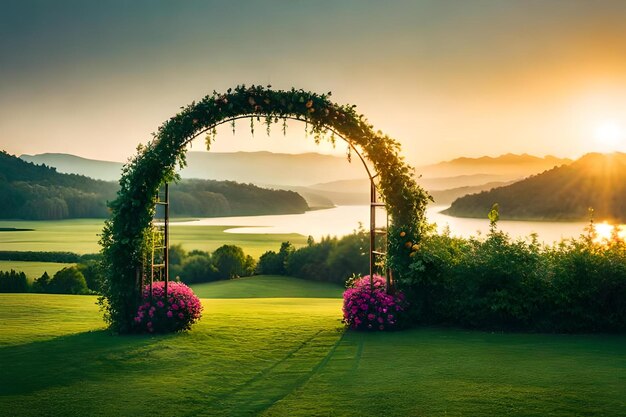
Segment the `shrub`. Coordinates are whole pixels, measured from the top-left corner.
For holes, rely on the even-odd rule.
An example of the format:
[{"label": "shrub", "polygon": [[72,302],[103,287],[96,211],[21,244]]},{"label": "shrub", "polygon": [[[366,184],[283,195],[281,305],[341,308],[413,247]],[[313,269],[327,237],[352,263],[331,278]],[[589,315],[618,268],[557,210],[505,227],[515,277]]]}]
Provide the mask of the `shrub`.
[{"label": "shrub", "polygon": [[389,330],[398,326],[398,315],[404,311],[406,305],[404,295],[401,291],[392,295],[386,292],[385,285],[385,278],[374,274],[373,285],[371,285],[369,276],[362,277],[354,281],[348,289],[343,294],[344,301],[343,310],[343,322],[352,329],[365,330]]},{"label": "shrub", "polygon": [[331,272],[331,281],[337,282],[343,284],[345,277],[354,274],[365,274],[369,273],[369,233],[366,233],[362,228],[352,234],[345,236],[337,240],[336,244],[329,253],[326,264]]},{"label": "shrub", "polygon": [[401,279],[402,288],[411,302],[411,310],[406,312],[413,323],[454,325],[481,329],[546,331],[551,332],[618,332],[626,330],[626,243],[622,241],[598,242],[585,236],[553,245],[540,245],[533,236],[529,241],[514,240],[494,227],[484,240],[452,237],[448,234],[430,234],[424,237],[418,249],[412,253],[411,273]]},{"label": "shrub", "polygon": [[286,275],[286,263],[288,258],[295,250],[294,246],[289,242],[283,242],[278,253],[271,251],[265,252],[260,258],[257,264],[256,272],[259,274],[282,275]]},{"label": "shrub", "polygon": [[[286,273],[288,275],[310,280],[331,281],[331,272],[326,263],[329,255],[333,247],[336,246],[336,238],[322,238],[321,242],[306,246],[298,249],[289,255],[286,261]],[[342,283],[345,282],[345,274],[341,277]]]},{"label": "shrub", "polygon": [[168,252],[169,261],[170,265],[181,265],[186,257],[187,253],[182,246],[182,244],[175,244],[170,246]]},{"label": "shrub", "polygon": [[[183,281],[187,283],[195,283],[215,281],[215,280],[219,279],[217,269],[213,263],[209,254],[207,253],[199,253],[188,256],[184,259],[180,272],[180,276]],[[170,274],[175,273],[173,269],[170,269]]]},{"label": "shrub", "polygon": [[44,272],[39,278],[35,279],[31,288],[32,291],[38,293],[44,293],[48,292],[48,289],[51,278],[47,272],[48,271],[44,271]]},{"label": "shrub", "polygon": [[252,257],[246,256],[240,247],[233,245],[222,245],[213,252],[212,257],[213,263],[218,271],[218,275],[220,279],[229,279],[244,276],[249,276],[254,273],[255,263]]},{"label": "shrub", "polygon": [[78,268],[73,266],[64,268],[55,274],[50,281],[47,288],[49,292],[59,294],[86,294],[89,292],[85,278]]},{"label": "shrub", "polygon": [[281,260],[278,253],[271,250],[267,251],[260,256],[255,273],[263,275],[285,275],[286,273],[284,264]]},{"label": "shrub", "polygon": [[288,242],[283,242],[278,253],[271,251],[265,252],[259,259],[256,272],[260,274],[267,274],[288,275],[310,280],[331,282],[343,285],[350,274],[366,274],[369,270],[369,234],[362,227],[351,234],[340,238],[334,237],[324,237],[317,243],[309,236],[307,246],[296,249]]},{"label": "shrub", "polygon": [[599,243],[576,240],[551,248],[548,252],[552,265],[550,276],[550,320],[558,324],[558,330],[571,332],[586,331],[626,331],[626,244],[622,241]]},{"label": "shrub", "polygon": [[89,260],[78,264],[76,266],[83,275],[85,279],[88,288],[95,292],[101,292],[102,287],[102,283],[104,279],[104,274],[102,266],[99,261],[93,260]]},{"label": "shrub", "polygon": [[153,282],[152,297],[150,297],[150,289],[149,285],[145,286],[142,296],[142,303],[139,307],[136,315],[134,319],[136,330],[140,332],[163,333],[182,331],[190,329],[193,324],[200,319],[201,315],[202,307],[200,300],[187,285],[177,282],[169,282],[167,298],[165,296],[164,281]]}]

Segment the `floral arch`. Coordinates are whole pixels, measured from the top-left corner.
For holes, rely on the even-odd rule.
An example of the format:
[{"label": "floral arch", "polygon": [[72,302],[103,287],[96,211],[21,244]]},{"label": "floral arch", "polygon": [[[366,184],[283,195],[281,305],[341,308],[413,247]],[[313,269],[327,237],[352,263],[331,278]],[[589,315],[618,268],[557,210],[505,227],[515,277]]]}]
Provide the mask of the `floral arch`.
[{"label": "floral arch", "polygon": [[399,143],[371,126],[363,116],[356,113],[355,106],[336,104],[329,100],[330,94],[317,94],[301,90],[274,90],[269,87],[241,85],[222,94],[214,93],[188,106],[161,126],[147,145],[138,147],[137,153],[123,168],[117,199],[110,203],[111,216],[105,223],[101,239],[106,270],[104,293],[100,301],[105,311],[105,317],[114,330],[123,333],[133,331],[133,320],[140,298],[139,272],[148,245],[155,203],[160,186],[176,178],[176,168],[185,166],[185,156],[188,144],[201,133],[207,133],[207,148],[215,137],[215,126],[243,118],[262,120],[269,127],[272,123],[292,119],[304,121],[317,142],[327,131],[333,140],[338,137],[346,141],[352,149],[369,161],[379,177],[378,190],[384,200],[390,218],[387,254],[387,264],[396,272],[395,281],[400,287],[408,269],[412,244],[418,243],[424,230],[424,213],[429,198],[427,193],[416,184],[409,167],[401,156]]}]

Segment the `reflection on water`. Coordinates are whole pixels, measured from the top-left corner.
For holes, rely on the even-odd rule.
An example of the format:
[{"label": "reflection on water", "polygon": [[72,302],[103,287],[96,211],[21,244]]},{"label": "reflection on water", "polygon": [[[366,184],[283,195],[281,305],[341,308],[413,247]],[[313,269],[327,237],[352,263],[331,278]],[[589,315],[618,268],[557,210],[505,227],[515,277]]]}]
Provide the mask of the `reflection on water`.
[{"label": "reflection on water", "polygon": [[[584,230],[588,223],[586,222],[561,222],[539,221],[523,221],[501,220],[498,223],[498,228],[515,238],[525,238],[529,237],[531,233],[537,233],[540,242],[549,243],[579,236],[585,232]],[[448,224],[453,235],[466,236],[475,235],[479,232],[484,235],[488,233],[489,229],[489,221],[486,214],[484,219],[475,219],[451,217],[440,213],[440,211],[445,210],[448,206],[433,206],[428,211],[428,220],[437,224],[439,230],[442,230]]]},{"label": "reflection on water", "polygon": [[349,234],[359,227],[359,222],[365,226],[369,224],[369,206],[339,206],[331,209],[309,211],[302,214],[230,217],[212,218],[207,218],[177,224],[177,226],[217,225],[237,227],[225,231],[231,233],[270,233],[274,234],[287,233],[296,233],[306,236],[312,235],[317,240],[324,236],[341,236]]},{"label": "reflection on water", "polygon": [[[365,205],[360,206],[339,206],[331,209],[310,211],[303,214],[209,218],[194,221],[177,223],[177,226],[217,225],[234,226],[226,232],[235,233],[298,233],[306,236],[310,235],[317,239],[328,235],[341,236],[352,233],[361,224],[369,228],[369,207]],[[566,238],[577,237],[584,233],[586,222],[558,222],[512,221],[502,220],[497,223],[500,230],[508,233],[513,237],[527,237],[532,233],[537,233],[540,241],[550,243]],[[440,214],[448,206],[431,206],[427,211],[427,217],[429,222],[437,224],[439,231],[448,226],[452,234],[467,237],[471,235],[484,234],[488,233],[489,223],[485,213],[485,219],[477,219],[457,218]]]}]

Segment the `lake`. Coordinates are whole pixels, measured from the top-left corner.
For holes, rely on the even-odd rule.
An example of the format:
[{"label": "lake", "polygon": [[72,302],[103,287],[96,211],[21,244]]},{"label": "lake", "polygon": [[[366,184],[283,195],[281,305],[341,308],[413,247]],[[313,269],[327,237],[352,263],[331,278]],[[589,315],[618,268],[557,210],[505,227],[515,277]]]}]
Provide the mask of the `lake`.
[{"label": "lake", "polygon": [[[175,223],[180,226],[221,225],[233,226],[225,231],[231,233],[297,233],[307,236],[311,235],[317,240],[324,236],[330,235],[341,236],[351,233],[358,228],[360,222],[364,227],[369,228],[369,206],[365,205],[355,206],[340,206],[330,209],[310,211],[301,214],[233,217],[205,218],[187,222]],[[513,237],[527,237],[533,232],[538,234],[540,241],[550,243],[566,238],[577,237],[582,234],[587,222],[556,222],[514,221],[500,220],[498,224],[499,229],[508,233]],[[430,206],[427,211],[427,218],[429,222],[437,224],[439,231],[449,226],[452,234],[465,237],[479,234],[486,234],[490,228],[488,218],[480,219],[456,218],[439,213],[449,206]],[[383,224],[384,213],[376,220]]]}]

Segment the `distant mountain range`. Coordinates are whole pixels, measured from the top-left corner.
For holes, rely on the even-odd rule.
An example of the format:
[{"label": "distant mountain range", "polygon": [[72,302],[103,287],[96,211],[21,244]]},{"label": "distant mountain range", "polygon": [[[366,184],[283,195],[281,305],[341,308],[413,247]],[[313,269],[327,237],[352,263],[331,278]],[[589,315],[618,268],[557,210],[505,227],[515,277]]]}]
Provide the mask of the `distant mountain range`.
[{"label": "distant mountain range", "polygon": [[[30,163],[4,152],[0,152],[0,219],[22,219],[51,220],[71,218],[99,218],[108,217],[109,213],[106,202],[114,199],[119,186],[116,182],[97,180],[81,175],[59,173],[52,167]],[[172,216],[191,216],[206,217],[244,215],[287,214],[301,213],[309,209],[305,200],[298,193],[291,191],[266,189],[249,184],[241,184],[230,181],[200,180],[185,180],[170,186]]]},{"label": "distant mountain range", "polygon": [[[304,186],[315,183],[331,181],[339,179],[350,179],[365,176],[364,168],[359,161],[348,162],[346,158],[315,153],[291,154],[264,152],[240,152],[230,153],[208,152],[195,152],[191,151],[186,154],[187,165],[180,173],[182,178],[228,180],[243,183],[268,184],[276,184],[294,186]],[[23,155],[19,157],[24,160],[38,164],[44,164],[55,167],[59,172],[79,174],[110,181],[117,181],[121,174],[122,163],[106,161],[91,160],[68,154],[45,153],[36,155]]]},{"label": "distant mountain range", "polygon": [[[352,180],[366,177],[365,172],[360,162],[355,161],[348,163],[346,158],[315,153],[295,154],[286,154],[266,152],[240,152],[228,153],[191,151],[187,153],[188,166],[180,173],[183,178],[209,179],[284,185],[305,186],[342,180]],[[523,178],[563,164],[572,163],[570,159],[548,156],[541,158],[525,154],[521,155],[507,154],[497,157],[459,158],[430,165],[416,167],[416,173],[421,176],[420,182],[426,189],[439,190],[465,186],[474,186],[495,181],[504,181]],[[23,155],[19,157],[29,162],[56,167],[58,172],[79,174],[102,180],[113,181],[119,179],[123,163],[88,159],[69,154],[51,153],[33,155]]]},{"label": "distant mountain range", "polygon": [[506,186],[459,198],[443,213],[455,216],[485,218],[494,202],[500,205],[500,217],[504,219],[537,220],[588,220],[588,208],[594,208],[594,217],[598,220],[626,222],[626,154],[622,153],[606,154],[590,153],[568,165],[560,166]]},{"label": "distant mountain range", "polygon": [[[500,177],[493,175],[487,175],[478,174],[454,177],[432,178],[428,179],[418,178],[418,184],[427,189],[438,205],[447,205],[459,197],[469,194],[475,193],[510,184],[514,181],[490,181],[490,179]],[[342,180],[312,185],[308,187],[293,188],[308,200],[306,193],[317,193],[340,205],[363,204],[369,203],[370,195],[370,186],[368,178],[357,180]]]},{"label": "distant mountain range", "polygon": [[[542,158],[529,155],[503,155],[499,157],[461,158],[417,168],[416,172],[424,174],[416,180],[432,194],[439,205],[454,201],[445,214],[464,217],[485,217],[494,202],[500,203],[502,219],[585,220],[589,206],[593,207],[597,218],[626,221],[626,154],[618,153],[610,155],[588,154],[576,161],[549,156]],[[305,197],[310,207],[327,207],[336,204],[366,204],[369,200],[369,183],[359,162],[348,164],[344,158],[312,153],[296,155],[265,152],[210,153],[204,152],[188,152],[187,157],[189,165],[182,173],[183,178],[191,177],[235,180],[295,191]],[[105,200],[115,197],[116,184],[92,179],[77,175],[64,175],[50,168],[27,164],[29,169],[21,170],[10,155],[3,152],[0,169],[0,217],[31,216],[27,218],[68,217],[102,216],[106,214]],[[243,208],[247,199],[253,205],[263,200],[256,191],[241,197],[233,206],[235,191],[227,198],[219,181],[182,182],[173,194],[178,202],[181,215],[207,215],[253,214],[256,210],[251,206]],[[64,154],[42,154],[33,156],[22,155],[23,160],[54,166],[57,170],[111,180],[118,179],[122,164],[108,161],[97,161]],[[267,198],[282,202],[273,208],[269,202],[264,202],[264,214],[280,212],[299,212],[308,208],[299,195],[292,194],[267,194]],[[210,198],[216,213],[205,213],[201,207],[207,205],[200,195]],[[33,214],[38,210],[48,214]]]},{"label": "distant mountain range", "polygon": [[[298,154],[285,154],[266,152],[237,152],[233,153],[187,152],[188,165],[181,173],[182,178],[193,178],[236,181],[268,187],[295,191],[304,196],[310,207],[329,207],[335,204],[366,204],[369,200],[369,183],[360,162],[347,163],[345,158],[314,153]],[[458,197],[504,185],[562,164],[570,164],[571,160],[548,156],[541,158],[525,154],[519,155],[508,154],[497,157],[461,158],[416,168],[416,173],[423,176],[416,181],[432,194],[437,204],[448,204]],[[56,167],[59,172],[74,173],[90,176],[97,179],[118,180],[123,164],[116,162],[92,160],[66,154],[49,154],[21,155],[24,160]]]},{"label": "distant mountain range", "polygon": [[47,166],[56,168],[56,172],[68,174],[76,174],[86,176],[95,179],[107,181],[117,181],[120,177],[123,164],[119,162],[105,161],[84,158],[70,154],[56,153],[44,153],[42,154],[30,155],[24,154],[19,157],[23,160],[38,165],[46,164]]},{"label": "distant mountain range", "polygon": [[484,175],[496,175],[500,178],[491,178],[490,181],[503,181],[522,178],[539,173],[557,166],[571,163],[572,159],[554,157],[549,155],[542,158],[526,154],[506,154],[496,157],[491,157],[487,156],[476,158],[471,158],[463,157],[431,165],[421,166],[416,169],[417,173],[424,178],[453,177],[457,176],[481,174]]}]

